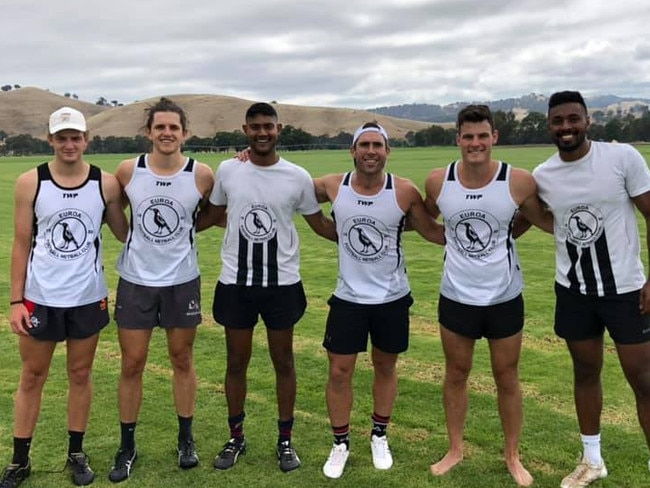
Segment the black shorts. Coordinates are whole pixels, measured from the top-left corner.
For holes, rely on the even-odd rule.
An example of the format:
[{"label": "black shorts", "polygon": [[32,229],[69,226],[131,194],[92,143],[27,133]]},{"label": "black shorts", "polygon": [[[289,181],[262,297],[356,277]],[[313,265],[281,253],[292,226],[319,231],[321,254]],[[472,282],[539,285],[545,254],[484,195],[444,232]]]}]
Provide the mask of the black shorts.
[{"label": "black shorts", "polygon": [[636,344],[650,341],[650,316],[641,314],[639,308],[639,299],[640,291],[636,291],[622,294],[602,297],[581,294],[560,285],[556,282],[555,287],[556,300],[555,317],[555,331],[558,336],[568,341],[575,341],[591,339],[602,336],[606,328],[613,341],[619,344]]},{"label": "black shorts", "polygon": [[399,299],[385,304],[359,304],[343,300],[333,295],[328,301],[330,308],[327,320],[323,346],[329,351],[336,354],[354,354],[367,350],[368,335],[370,336],[372,345],[381,351],[392,354],[397,354],[407,350],[409,341],[409,308],[414,303],[410,293]]},{"label": "black shorts", "polygon": [[110,321],[109,317],[107,297],[99,301],[80,306],[65,308],[53,307],[37,304],[25,299],[24,303],[31,316],[32,328],[28,329],[29,334],[37,340],[60,342],[70,339],[86,339],[100,332]]},{"label": "black shorts", "polygon": [[260,316],[268,329],[279,330],[292,328],[302,317],[306,309],[307,303],[302,283],[300,282],[290,285],[267,287],[258,286],[228,285],[217,281],[213,303],[213,316],[215,321],[227,328],[246,329],[254,328]]},{"label": "black shorts", "polygon": [[193,328],[198,326],[202,321],[201,308],[201,293],[200,277],[182,284],[159,287],[137,285],[121,278],[119,279],[116,296],[115,320],[119,328],[137,330],[149,330],[159,326],[163,328]]},{"label": "black shorts", "polygon": [[492,305],[484,306],[468,305],[457,302],[440,295],[438,307],[438,319],[441,325],[451,331],[468,338],[477,339],[484,337],[488,339],[501,339],[515,335],[522,330],[524,323],[524,304],[522,294],[508,301]]}]

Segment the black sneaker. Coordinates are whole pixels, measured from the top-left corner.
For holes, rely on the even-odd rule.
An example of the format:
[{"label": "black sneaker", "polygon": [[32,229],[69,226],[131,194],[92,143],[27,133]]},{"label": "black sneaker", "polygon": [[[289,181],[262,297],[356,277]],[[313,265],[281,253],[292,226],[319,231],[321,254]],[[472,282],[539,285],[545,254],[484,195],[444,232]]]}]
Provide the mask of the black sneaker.
[{"label": "black sneaker", "polygon": [[73,483],[78,486],[83,486],[91,484],[93,482],[95,474],[89,465],[89,458],[84,452],[79,452],[77,453],[70,453],[68,457],[66,465],[71,471]]},{"label": "black sneaker", "polygon": [[111,482],[120,482],[126,480],[130,476],[132,467],[137,457],[137,451],[135,448],[131,451],[120,448],[117,452],[115,458],[114,465],[112,466],[108,477]]},{"label": "black sneaker", "polygon": [[180,468],[184,469],[188,469],[196,467],[199,463],[199,459],[198,455],[196,451],[196,447],[195,442],[191,439],[179,442],[178,447],[178,463]]},{"label": "black sneaker", "polygon": [[290,439],[277,444],[276,453],[277,453],[279,468],[284,472],[288,472],[296,469],[301,466],[301,462],[295,450],[292,445]]},{"label": "black sneaker", "polygon": [[214,464],[214,468],[217,469],[223,470],[231,468],[237,461],[240,454],[246,454],[246,442],[243,437],[240,439],[231,438],[223,447],[219,454],[215,457]]},{"label": "black sneaker", "polygon": [[5,468],[0,476],[0,488],[17,488],[24,480],[30,476],[31,470],[31,461],[28,459],[27,465],[10,464]]}]

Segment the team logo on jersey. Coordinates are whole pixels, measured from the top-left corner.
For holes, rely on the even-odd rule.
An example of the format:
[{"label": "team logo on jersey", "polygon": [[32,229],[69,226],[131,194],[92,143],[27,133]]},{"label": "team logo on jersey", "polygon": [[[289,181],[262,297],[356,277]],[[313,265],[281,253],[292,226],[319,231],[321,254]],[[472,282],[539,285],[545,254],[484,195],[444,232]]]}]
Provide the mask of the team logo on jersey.
[{"label": "team logo on jersey", "polygon": [[482,210],[464,210],[454,215],[445,221],[445,227],[449,227],[452,231],[454,245],[461,255],[469,258],[478,259],[484,258],[490,255],[494,252],[500,227],[497,219],[489,213]]},{"label": "team logo on jersey", "polygon": [[158,245],[165,245],[170,243],[177,239],[182,233],[186,218],[184,206],[176,200],[168,196],[158,196],[146,200],[141,203],[136,212],[137,225],[142,235],[148,242]]},{"label": "team logo on jersey", "polygon": [[266,242],[272,239],[277,234],[277,219],[272,210],[266,204],[260,203],[253,203],[244,208],[240,216],[240,230],[247,240],[255,243],[262,242]]},{"label": "team logo on jersey", "polygon": [[82,211],[77,209],[66,209],[59,212],[51,218],[46,227],[45,232],[46,247],[49,255],[61,260],[75,260],[85,255],[92,247],[92,243],[95,237],[95,232],[92,220],[89,215]]},{"label": "team logo on jersey", "polygon": [[589,247],[603,234],[603,222],[604,218],[600,210],[588,204],[580,204],[570,208],[565,214],[563,220],[563,225],[567,240],[571,243],[578,247]]},{"label": "team logo on jersey", "polygon": [[382,222],[367,216],[356,216],[349,219],[343,224],[340,238],[344,249],[351,257],[360,262],[376,262],[384,258],[388,250],[388,233],[386,227]]}]

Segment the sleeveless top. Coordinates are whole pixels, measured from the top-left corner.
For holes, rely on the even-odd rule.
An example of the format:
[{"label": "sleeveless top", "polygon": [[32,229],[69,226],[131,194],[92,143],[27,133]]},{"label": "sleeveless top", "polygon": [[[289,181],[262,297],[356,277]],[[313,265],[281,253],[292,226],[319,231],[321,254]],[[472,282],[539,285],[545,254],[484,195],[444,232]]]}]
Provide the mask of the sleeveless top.
[{"label": "sleeveless top", "polygon": [[28,261],[24,295],[29,300],[42,305],[64,308],[86,305],[106,298],[108,294],[104,276],[102,256],[101,227],[106,205],[103,197],[101,169],[91,164],[87,180],[76,188],[65,188],[55,183],[47,162],[37,166],[38,183],[34,203],[34,225],[32,247]]},{"label": "sleeveless top", "polygon": [[198,209],[202,196],[196,185],[196,162],[188,157],[184,166],[175,175],[157,175],[149,168],[147,155],[141,155],[136,162],[131,179],[124,189],[129,199],[131,214],[129,234],[118,261],[118,270],[121,278],[138,285],[158,287],[182,284],[199,277],[198,257],[195,236],[195,226]]},{"label": "sleeveless top", "polygon": [[405,214],[397,203],[393,175],[386,173],[384,187],[375,195],[361,195],[353,190],[351,183],[353,173],[346,173],[342,181],[338,193],[332,205],[332,213],[337,227],[339,266],[337,285],[333,295],[341,299],[360,304],[380,304],[394,301],[406,295],[410,291],[402,246],[402,237],[405,221]]},{"label": "sleeveless top", "polygon": [[512,232],[513,219],[518,207],[512,198],[509,187],[511,168],[505,163],[499,161],[499,167],[493,179],[486,186],[476,189],[465,188],[458,178],[458,161],[447,166],[446,176],[437,203],[444,220],[446,244],[444,265],[440,293],[447,298],[468,305],[486,306],[505,302],[518,296],[523,291],[523,280]]}]

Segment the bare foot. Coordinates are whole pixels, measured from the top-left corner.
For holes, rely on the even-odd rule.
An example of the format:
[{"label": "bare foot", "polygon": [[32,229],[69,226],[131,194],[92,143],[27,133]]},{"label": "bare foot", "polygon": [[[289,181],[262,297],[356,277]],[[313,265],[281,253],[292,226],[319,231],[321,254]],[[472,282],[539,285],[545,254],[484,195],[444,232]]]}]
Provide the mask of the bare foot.
[{"label": "bare foot", "polygon": [[434,464],[430,465],[430,470],[432,474],[438,476],[443,475],[446,473],[463,460],[463,456],[462,452],[455,452],[449,451],[441,460]]},{"label": "bare foot", "polygon": [[507,468],[512,476],[519,486],[527,487],[532,485],[533,481],[533,477],[524,467],[518,458],[511,461],[506,461]]}]

